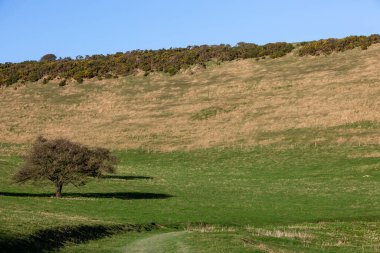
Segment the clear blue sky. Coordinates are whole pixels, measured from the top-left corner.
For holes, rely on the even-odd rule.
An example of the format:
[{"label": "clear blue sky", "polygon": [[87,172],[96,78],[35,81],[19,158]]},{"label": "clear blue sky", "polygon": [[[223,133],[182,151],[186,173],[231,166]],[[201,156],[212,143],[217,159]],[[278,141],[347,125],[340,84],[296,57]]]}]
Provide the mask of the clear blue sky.
[{"label": "clear blue sky", "polygon": [[114,53],[119,51],[123,52],[135,49],[153,49],[205,44],[235,44],[241,41],[260,44],[281,41],[294,42],[352,35],[367,35],[380,32],[380,0],[211,0],[35,0],[0,0],[0,62],[17,62],[25,60],[37,60],[46,53],[53,53],[60,57],[70,56]]}]

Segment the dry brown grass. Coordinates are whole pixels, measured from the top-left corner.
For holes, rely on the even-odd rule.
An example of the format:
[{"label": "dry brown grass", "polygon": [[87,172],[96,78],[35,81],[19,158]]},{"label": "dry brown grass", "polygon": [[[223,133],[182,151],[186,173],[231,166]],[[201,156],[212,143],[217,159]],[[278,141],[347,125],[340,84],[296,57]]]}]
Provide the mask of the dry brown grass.
[{"label": "dry brown grass", "polygon": [[[43,220],[52,220],[56,222],[59,221],[71,222],[80,223],[90,223],[95,224],[100,222],[104,222],[99,220],[90,218],[83,216],[73,215],[69,215],[61,213],[56,213],[40,211],[36,212],[35,211],[19,210],[13,210],[11,211],[0,208],[0,214],[3,214],[0,222],[7,222],[16,219],[18,224],[23,223],[28,224],[28,222],[32,221],[37,223]],[[4,215],[5,212],[8,215]],[[112,223],[110,222],[106,222],[104,223]]]},{"label": "dry brown grass", "polygon": [[[293,249],[285,250],[284,244],[280,243],[276,244],[274,239],[277,238],[287,241],[292,241],[293,245],[300,244],[304,250],[306,247],[312,251],[331,251],[335,252],[338,249],[343,252],[344,250],[362,252],[379,252],[379,234],[377,230],[378,226],[377,222],[352,221],[348,222],[335,221],[333,222],[303,223],[277,227],[259,228],[252,226],[246,226],[245,229],[252,235],[243,239],[243,243],[258,248],[259,245],[266,246],[261,249],[266,252],[296,252],[300,251],[300,247],[298,250]],[[265,241],[268,245],[264,244]]]},{"label": "dry brown grass", "polygon": [[222,233],[220,232],[227,233],[232,233],[236,232],[237,229],[234,227],[228,226],[224,226],[205,224],[200,224],[196,225],[192,224],[188,224],[185,228],[185,230],[191,232],[210,233]]},{"label": "dry brown grass", "polygon": [[[28,84],[17,89],[6,88],[0,89],[0,143],[30,143],[39,133],[51,137],[65,137],[91,145],[96,145],[114,148],[142,148],[165,151],[222,146],[244,146],[281,143],[285,136],[278,135],[266,138],[259,138],[264,133],[274,133],[297,128],[317,128],[326,129],[360,121],[380,122],[380,52],[380,46],[372,46],[366,51],[354,50],[328,56],[298,58],[291,55],[280,59],[256,61],[252,60],[236,61],[205,69],[194,69],[192,75],[187,71],[172,77],[156,74],[147,77],[137,76],[108,80],[87,80],[82,84],[70,84],[64,87],[59,87],[55,84]],[[377,130],[355,132],[348,129],[342,129],[343,133],[333,142],[380,143],[380,136]],[[191,116],[210,106],[221,107],[223,111],[205,120],[193,120]]]},{"label": "dry brown grass", "polygon": [[254,235],[259,236],[263,236],[279,238],[296,238],[305,241],[314,237],[313,235],[299,231],[293,230],[295,231],[277,230],[269,230],[258,228],[252,230],[250,229],[248,229],[246,230],[254,232]]}]

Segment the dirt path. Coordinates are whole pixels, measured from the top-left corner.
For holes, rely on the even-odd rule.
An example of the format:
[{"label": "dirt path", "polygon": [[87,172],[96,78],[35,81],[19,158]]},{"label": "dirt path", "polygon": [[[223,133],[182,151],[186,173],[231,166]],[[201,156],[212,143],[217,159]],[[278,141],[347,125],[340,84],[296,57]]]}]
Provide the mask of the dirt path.
[{"label": "dirt path", "polygon": [[177,252],[183,253],[190,252],[186,244],[182,242],[180,237],[190,232],[184,231],[179,232],[172,232],[160,234],[148,237],[137,241],[127,246],[126,253],[156,253]]}]

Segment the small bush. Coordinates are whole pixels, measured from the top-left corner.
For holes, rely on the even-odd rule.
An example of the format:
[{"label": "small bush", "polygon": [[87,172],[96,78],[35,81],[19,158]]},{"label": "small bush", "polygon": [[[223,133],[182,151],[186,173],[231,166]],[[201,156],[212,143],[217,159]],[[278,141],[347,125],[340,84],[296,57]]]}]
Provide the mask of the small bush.
[{"label": "small bush", "polygon": [[62,87],[66,85],[67,83],[66,79],[64,79],[60,81],[58,85]]},{"label": "small bush", "polygon": [[171,68],[170,68],[165,72],[169,73],[170,76],[172,76],[176,74],[176,73],[180,70],[173,67]]},{"label": "small bush", "polygon": [[195,114],[190,118],[193,120],[206,120],[212,117],[215,117],[218,113],[223,112],[227,112],[223,109],[224,108],[213,106],[201,110]]},{"label": "small bush", "polygon": [[5,80],[5,85],[8,86],[13,85],[11,84],[17,83],[19,79],[19,75],[16,73],[11,74],[8,78],[8,79]]},{"label": "small bush", "polygon": [[76,83],[83,83],[83,81],[84,81],[81,73],[80,72],[76,74],[75,74],[73,78],[78,82]]}]

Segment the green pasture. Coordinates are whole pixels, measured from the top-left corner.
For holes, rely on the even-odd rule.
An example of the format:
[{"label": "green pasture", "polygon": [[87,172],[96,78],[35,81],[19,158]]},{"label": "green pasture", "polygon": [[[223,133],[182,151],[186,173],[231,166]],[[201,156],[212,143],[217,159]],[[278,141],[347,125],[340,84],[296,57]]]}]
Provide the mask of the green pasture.
[{"label": "green pasture", "polygon": [[274,146],[256,147],[248,149],[209,149],[163,153],[150,153],[142,150],[114,151],[120,159],[117,174],[91,180],[86,186],[79,188],[68,186],[63,188],[63,199],[53,199],[53,186],[49,183],[20,185],[12,183],[11,177],[22,161],[21,157],[9,155],[0,157],[0,250],[12,247],[27,251],[28,247],[38,252],[59,250],[66,252],[282,252],[380,252],[380,167],[379,146],[326,145],[316,147],[312,145],[280,148]]}]

